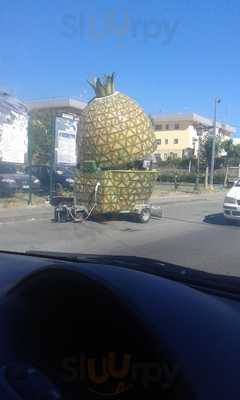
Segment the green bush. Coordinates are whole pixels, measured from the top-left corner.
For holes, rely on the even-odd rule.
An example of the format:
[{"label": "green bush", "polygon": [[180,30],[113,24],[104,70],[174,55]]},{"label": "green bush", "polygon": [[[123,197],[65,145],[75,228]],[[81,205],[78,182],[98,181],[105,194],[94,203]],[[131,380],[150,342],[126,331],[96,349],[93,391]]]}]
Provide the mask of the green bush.
[{"label": "green bush", "polygon": [[[177,182],[182,183],[196,183],[196,173],[192,173],[176,171],[177,172],[167,172],[159,173],[157,181],[161,182],[166,183],[174,183],[175,179],[176,176],[177,178]],[[214,178],[214,183],[217,184],[222,184],[224,183],[225,175],[224,173],[215,173]],[[199,175],[199,180],[200,184],[205,182],[205,174],[201,172]]]},{"label": "green bush", "polygon": [[[183,158],[184,159],[177,158],[179,159],[170,159],[163,161],[164,160],[160,160],[156,163],[158,164],[159,168],[165,168],[174,169],[187,170],[189,165],[189,159]],[[215,162],[215,168],[216,170],[223,167],[226,163],[225,157],[216,157]],[[192,171],[196,172],[197,166],[197,159],[193,157],[191,164]],[[201,162],[201,169],[205,170],[205,168],[206,162],[202,163],[202,159]],[[239,160],[238,158],[238,162],[237,166],[239,164]]]},{"label": "green bush", "polygon": [[[181,169],[187,169],[189,164],[189,160],[185,158],[181,159],[179,158],[177,159],[170,159],[165,161],[161,160],[160,159],[157,163],[160,168],[163,167],[167,167]],[[195,169],[197,164],[197,160],[196,159],[192,159],[192,168]]]},{"label": "green bush", "polygon": [[214,183],[217,184],[224,184],[225,176],[225,174],[223,173],[215,173],[214,178]]},{"label": "green bush", "polygon": [[[196,174],[192,173],[182,173],[178,171],[176,173],[172,172],[168,172],[160,173],[158,177],[158,181],[163,182],[167,182],[172,183],[175,181],[175,177],[177,177],[177,181],[179,182],[194,183],[196,182]],[[204,175],[201,174],[199,175],[200,179],[200,183],[202,179],[204,182]]]}]

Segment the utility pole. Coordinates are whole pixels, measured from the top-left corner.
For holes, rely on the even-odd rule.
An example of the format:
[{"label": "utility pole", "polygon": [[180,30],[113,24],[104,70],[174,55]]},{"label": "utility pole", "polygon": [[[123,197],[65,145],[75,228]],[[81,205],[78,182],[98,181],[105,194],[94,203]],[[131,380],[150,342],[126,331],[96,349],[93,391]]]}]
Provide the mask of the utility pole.
[{"label": "utility pole", "polygon": [[[195,190],[198,191],[199,189],[199,180],[200,164],[200,136],[198,136],[198,142],[197,157],[197,166],[196,175]],[[197,142],[197,139],[195,139],[196,140]],[[198,135],[198,132],[197,133]]]},{"label": "utility pole", "polygon": [[215,159],[216,141],[216,133],[217,115],[217,105],[221,103],[221,99],[219,98],[215,98],[214,103],[214,119],[213,130],[212,149],[211,160],[210,179],[210,187],[213,191],[214,170]]},{"label": "utility pole", "polygon": [[32,205],[32,128],[31,126],[30,128],[28,124],[28,157],[29,173],[29,192],[28,201],[28,205]]},{"label": "utility pole", "polygon": [[195,190],[197,191],[199,190],[200,178],[199,179],[200,171],[200,161],[202,145],[202,138],[204,130],[204,126],[201,124],[197,124],[195,127],[197,134],[197,138],[193,139],[195,140],[195,146],[198,141],[197,156],[197,162],[196,175]]},{"label": "utility pole", "polygon": [[54,177],[55,165],[55,141],[56,139],[55,132],[56,116],[54,112],[52,112],[51,117],[51,128],[50,126],[51,132],[51,136],[52,140],[51,147],[51,151],[50,170],[50,204],[51,204],[53,197],[55,193],[55,181]]}]

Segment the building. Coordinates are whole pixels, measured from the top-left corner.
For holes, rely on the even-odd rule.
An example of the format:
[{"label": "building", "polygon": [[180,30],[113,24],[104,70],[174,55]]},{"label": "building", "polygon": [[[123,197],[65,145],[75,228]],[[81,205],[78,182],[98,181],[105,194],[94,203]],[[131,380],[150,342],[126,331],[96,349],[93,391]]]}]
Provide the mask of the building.
[{"label": "building", "polygon": [[86,105],[87,104],[78,99],[74,98],[50,98],[48,99],[35,100],[24,103],[27,105],[27,106],[30,113],[36,111],[41,112],[45,112],[52,111],[58,113],[67,113],[75,115],[79,115]]},{"label": "building", "polygon": [[27,160],[28,138],[28,117],[27,110],[24,104],[19,100],[12,96],[8,93],[0,91],[0,162],[10,162],[19,164],[23,164]]},{"label": "building", "polygon": [[[156,137],[156,143],[157,147],[154,155],[156,160],[163,160],[181,158],[192,154],[196,155],[198,150],[199,142],[199,138],[201,135],[208,134],[213,131],[213,120],[204,117],[195,113],[170,113],[168,114],[161,114],[152,116]],[[235,128],[229,125],[217,122],[217,134],[220,135],[222,140],[228,140],[235,132]]]},{"label": "building", "polygon": [[[55,147],[54,162],[57,164],[76,165],[77,161],[77,153],[76,146],[79,118],[86,104],[78,99],[70,98],[52,98],[54,99],[37,100],[28,102],[27,105],[32,121],[35,126],[42,126],[42,134],[47,131],[54,135]],[[40,150],[34,154],[35,159],[33,161],[43,163],[49,162],[49,150],[47,156],[43,145],[41,145]]]},{"label": "building", "polygon": [[240,138],[238,137],[234,138],[233,139],[233,144],[236,145],[240,145]]}]

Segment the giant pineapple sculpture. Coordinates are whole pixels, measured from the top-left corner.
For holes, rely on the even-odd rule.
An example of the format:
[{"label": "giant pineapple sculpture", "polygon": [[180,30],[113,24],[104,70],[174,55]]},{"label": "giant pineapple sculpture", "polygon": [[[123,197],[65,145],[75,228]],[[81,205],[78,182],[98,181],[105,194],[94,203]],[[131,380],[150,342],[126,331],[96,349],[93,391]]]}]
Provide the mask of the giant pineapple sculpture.
[{"label": "giant pineapple sculpture", "polygon": [[[143,160],[145,156],[152,154],[155,149],[155,137],[151,121],[140,106],[132,99],[114,89],[114,73],[101,81],[98,77],[89,83],[95,91],[95,96],[88,104],[83,111],[80,119],[77,140],[78,164],[80,168],[75,180],[75,190],[77,201],[83,203],[89,207],[96,183],[99,181],[101,185],[99,190],[96,211],[101,212],[111,212],[134,208],[136,204],[146,202],[151,195],[154,179],[154,173],[146,171],[130,170],[126,167],[138,160]],[[98,172],[83,172],[82,166],[88,162],[94,161],[99,169]]]}]

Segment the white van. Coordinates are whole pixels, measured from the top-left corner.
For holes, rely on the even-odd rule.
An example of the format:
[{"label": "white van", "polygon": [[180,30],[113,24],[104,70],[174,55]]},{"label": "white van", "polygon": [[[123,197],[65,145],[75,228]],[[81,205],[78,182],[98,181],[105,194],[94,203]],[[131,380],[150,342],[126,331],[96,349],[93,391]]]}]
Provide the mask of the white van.
[{"label": "white van", "polygon": [[235,181],[234,185],[227,194],[224,200],[223,210],[224,212],[224,217],[229,220],[239,220],[240,222],[240,179],[236,181]]}]

